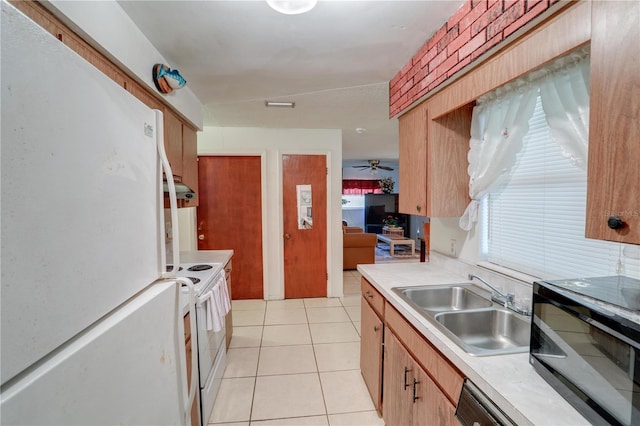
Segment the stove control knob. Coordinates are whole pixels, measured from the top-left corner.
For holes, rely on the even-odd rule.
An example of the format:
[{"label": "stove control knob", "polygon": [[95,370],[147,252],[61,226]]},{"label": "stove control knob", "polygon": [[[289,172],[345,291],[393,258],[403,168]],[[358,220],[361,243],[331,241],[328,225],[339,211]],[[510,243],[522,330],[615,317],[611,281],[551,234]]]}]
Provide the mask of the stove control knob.
[{"label": "stove control knob", "polygon": [[619,229],[623,227],[624,226],[624,222],[622,220],[619,216],[613,215],[615,216],[610,216],[607,223],[609,228],[614,229]]}]

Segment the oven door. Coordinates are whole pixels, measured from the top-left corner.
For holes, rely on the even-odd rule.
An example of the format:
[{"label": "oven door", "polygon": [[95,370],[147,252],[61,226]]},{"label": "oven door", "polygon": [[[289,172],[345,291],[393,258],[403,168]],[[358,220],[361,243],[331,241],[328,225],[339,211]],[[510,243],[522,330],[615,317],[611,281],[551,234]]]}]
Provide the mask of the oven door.
[{"label": "oven door", "polygon": [[[196,304],[196,315],[198,350],[198,362],[200,386],[204,387],[211,373],[218,353],[220,349],[225,343],[225,331],[224,316],[221,316],[222,326],[220,331],[207,330],[207,310],[206,293],[210,290],[206,290],[200,295]],[[220,285],[218,280],[214,278],[215,285]],[[216,309],[214,302],[213,309]]]},{"label": "oven door", "polygon": [[565,292],[559,292],[552,287],[534,283],[534,293],[530,361],[538,373],[547,381],[585,417],[595,424],[609,423],[616,425],[640,424],[640,346],[638,342],[638,325],[582,300],[579,296],[574,297]]}]

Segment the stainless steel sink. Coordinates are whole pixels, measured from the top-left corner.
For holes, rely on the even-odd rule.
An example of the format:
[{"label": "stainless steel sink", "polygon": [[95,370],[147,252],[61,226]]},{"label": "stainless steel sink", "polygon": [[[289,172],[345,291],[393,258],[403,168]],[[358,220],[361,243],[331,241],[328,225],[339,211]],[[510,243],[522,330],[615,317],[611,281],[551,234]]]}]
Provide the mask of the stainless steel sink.
[{"label": "stainless steel sink", "polygon": [[393,291],[425,318],[433,324],[469,354],[477,356],[497,355],[527,352],[529,349],[530,319],[505,308],[490,300],[490,293],[469,283],[447,285],[404,287],[391,288]]},{"label": "stainless steel sink", "polygon": [[459,344],[469,353],[477,355],[501,354],[527,352],[529,347],[530,329],[530,322],[512,312],[504,309],[493,308],[489,309],[469,311],[447,312],[436,314],[434,319],[437,321],[459,340]]},{"label": "stainless steel sink", "polygon": [[391,289],[415,307],[426,310],[432,313],[491,307],[493,303],[489,299],[472,290],[473,285],[467,284],[459,284],[461,285],[406,287]]}]

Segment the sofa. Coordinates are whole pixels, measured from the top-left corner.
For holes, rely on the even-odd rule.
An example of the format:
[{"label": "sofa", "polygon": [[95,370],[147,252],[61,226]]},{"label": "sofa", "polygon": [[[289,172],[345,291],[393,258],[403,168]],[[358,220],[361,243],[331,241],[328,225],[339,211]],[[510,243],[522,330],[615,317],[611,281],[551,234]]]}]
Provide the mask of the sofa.
[{"label": "sofa", "polygon": [[368,233],[364,233],[363,229],[358,227],[353,227],[343,226],[343,270],[356,269],[358,264],[371,264],[375,263],[375,249],[377,242],[377,238],[376,234]]}]

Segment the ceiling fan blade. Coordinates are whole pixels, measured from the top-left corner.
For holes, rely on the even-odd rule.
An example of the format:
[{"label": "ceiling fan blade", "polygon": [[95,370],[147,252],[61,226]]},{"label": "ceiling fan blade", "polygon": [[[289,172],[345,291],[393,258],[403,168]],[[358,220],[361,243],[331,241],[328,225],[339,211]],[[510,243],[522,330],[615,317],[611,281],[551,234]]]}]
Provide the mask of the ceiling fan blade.
[{"label": "ceiling fan blade", "polygon": [[381,165],[377,166],[377,168],[390,171],[393,171],[394,169],[390,167],[386,166],[379,166]]},{"label": "ceiling fan blade", "polygon": [[356,168],[365,169],[371,167],[367,165],[357,166],[356,167],[355,165],[351,167]]}]

